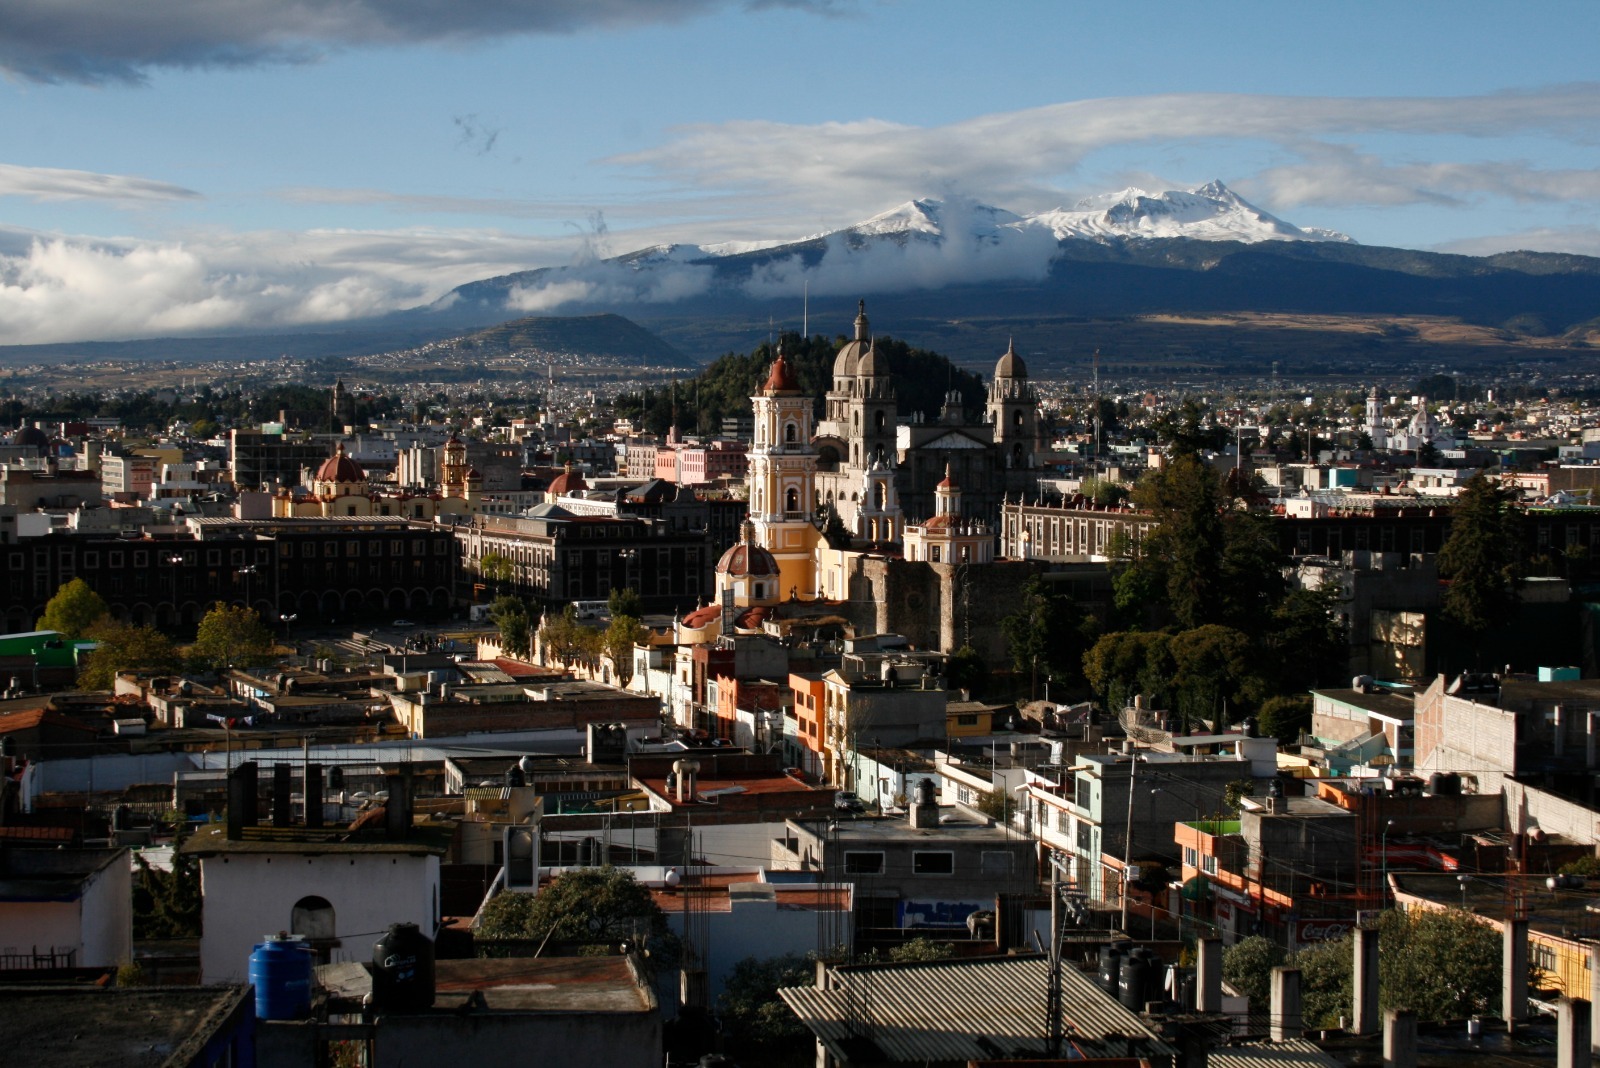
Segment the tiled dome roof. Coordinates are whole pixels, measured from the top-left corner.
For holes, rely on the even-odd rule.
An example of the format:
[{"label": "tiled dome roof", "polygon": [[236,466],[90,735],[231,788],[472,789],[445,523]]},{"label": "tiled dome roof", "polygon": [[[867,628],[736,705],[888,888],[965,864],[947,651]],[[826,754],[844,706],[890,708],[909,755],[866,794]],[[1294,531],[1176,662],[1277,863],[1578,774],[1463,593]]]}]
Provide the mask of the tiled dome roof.
[{"label": "tiled dome roof", "polygon": [[769,393],[798,391],[800,387],[797,375],[780,348],[764,385],[764,390]]},{"label": "tiled dome roof", "polygon": [[780,573],[775,557],[764,548],[745,542],[741,542],[728,549],[718,562],[715,569],[717,573],[738,576],[775,576]]},{"label": "tiled dome roof", "polygon": [[998,361],[995,368],[994,377],[999,378],[1027,378],[1027,370],[1023,360],[1016,354],[1013,341],[1008,343],[1008,348]]},{"label": "tiled dome roof", "polygon": [[341,442],[334,455],[328,458],[319,468],[315,476],[315,481],[341,483],[365,481],[366,475],[362,468],[346,455]]},{"label": "tiled dome roof", "polygon": [[568,462],[562,475],[557,476],[548,486],[547,492],[552,495],[560,495],[574,492],[588,488],[587,484],[580,473],[573,471],[572,463]]}]

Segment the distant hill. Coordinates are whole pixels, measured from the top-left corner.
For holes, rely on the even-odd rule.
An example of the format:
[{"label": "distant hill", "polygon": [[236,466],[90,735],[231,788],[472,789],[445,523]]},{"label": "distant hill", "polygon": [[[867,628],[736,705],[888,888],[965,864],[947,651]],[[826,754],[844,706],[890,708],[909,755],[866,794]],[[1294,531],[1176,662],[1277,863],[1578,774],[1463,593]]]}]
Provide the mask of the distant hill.
[{"label": "distant hill", "polygon": [[644,366],[683,367],[688,361],[684,354],[641,326],[617,314],[603,313],[590,315],[559,317],[536,316],[512,320],[459,337],[439,342],[436,347],[483,354],[510,355],[516,354],[574,358],[603,358]]}]

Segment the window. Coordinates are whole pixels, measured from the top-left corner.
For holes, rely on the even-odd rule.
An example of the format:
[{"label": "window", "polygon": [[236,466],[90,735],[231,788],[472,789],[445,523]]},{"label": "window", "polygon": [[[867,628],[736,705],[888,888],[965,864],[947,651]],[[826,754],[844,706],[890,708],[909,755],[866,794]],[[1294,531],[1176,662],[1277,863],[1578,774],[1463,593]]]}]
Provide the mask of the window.
[{"label": "window", "polygon": [[980,871],[986,875],[1012,875],[1015,867],[1015,855],[1009,851],[986,850],[981,852],[980,865]]},{"label": "window", "polygon": [[1192,847],[1184,847],[1183,854],[1183,862],[1185,866],[1192,868],[1198,868],[1198,855],[1196,850]]},{"label": "window", "polygon": [[1201,858],[1202,862],[1202,870],[1207,874],[1216,875],[1218,870],[1218,865],[1216,855],[1207,854]]},{"label": "window", "polygon": [[1087,810],[1092,806],[1092,779],[1085,775],[1079,775],[1075,781],[1075,795],[1074,802],[1077,807]]},{"label": "window", "polygon": [[1091,855],[1095,852],[1093,845],[1093,825],[1079,820],[1076,831],[1076,845],[1080,854]]},{"label": "window", "polygon": [[844,873],[849,874],[882,874],[884,870],[884,853],[880,851],[876,852],[858,851],[845,851],[844,856]]},{"label": "window", "polygon": [[920,875],[948,875],[953,873],[954,867],[953,852],[945,851],[913,851],[913,873]]}]

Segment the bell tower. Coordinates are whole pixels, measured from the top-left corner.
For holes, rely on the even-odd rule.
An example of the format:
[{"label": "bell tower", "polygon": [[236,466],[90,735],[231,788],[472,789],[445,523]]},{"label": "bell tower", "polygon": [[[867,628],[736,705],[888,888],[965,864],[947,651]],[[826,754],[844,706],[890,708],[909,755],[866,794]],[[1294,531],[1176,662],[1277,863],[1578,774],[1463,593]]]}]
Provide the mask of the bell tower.
[{"label": "bell tower", "polygon": [[812,442],[812,400],[800,390],[797,374],[780,348],[764,385],[752,399],[754,414],[754,436],[748,470],[749,514],[755,532],[755,543],[772,553],[780,568],[780,589],[811,597],[816,585],[812,551],[820,537],[815,523],[817,454]]}]

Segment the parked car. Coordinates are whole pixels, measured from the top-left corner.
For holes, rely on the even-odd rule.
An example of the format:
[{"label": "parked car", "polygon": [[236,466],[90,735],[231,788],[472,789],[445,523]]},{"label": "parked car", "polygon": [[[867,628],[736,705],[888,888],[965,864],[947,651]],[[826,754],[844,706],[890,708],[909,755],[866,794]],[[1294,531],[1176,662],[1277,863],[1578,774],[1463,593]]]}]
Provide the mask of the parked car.
[{"label": "parked car", "polygon": [[865,812],[865,805],[854,791],[841,790],[835,793],[834,805],[837,810],[855,813]]},{"label": "parked car", "polygon": [[407,628],[416,626],[416,622],[402,618],[393,621],[391,625],[394,628]]}]

